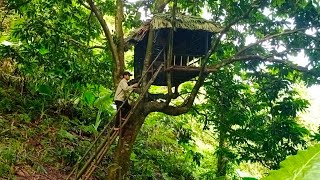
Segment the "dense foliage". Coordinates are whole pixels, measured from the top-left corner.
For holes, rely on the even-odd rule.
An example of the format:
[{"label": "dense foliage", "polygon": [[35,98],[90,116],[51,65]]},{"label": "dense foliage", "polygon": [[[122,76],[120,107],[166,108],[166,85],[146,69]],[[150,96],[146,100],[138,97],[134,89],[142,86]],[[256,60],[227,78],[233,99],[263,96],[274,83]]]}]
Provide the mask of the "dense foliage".
[{"label": "dense foliage", "polygon": [[[217,139],[219,142],[219,148],[217,152],[220,158],[225,160],[218,164],[226,166],[230,162],[239,162],[244,161],[259,162],[269,168],[274,169],[278,168],[280,163],[287,155],[294,154],[302,147],[306,146],[305,136],[309,135],[307,130],[301,124],[297,123],[297,113],[306,108],[308,104],[306,100],[300,98],[295,90],[290,85],[289,81],[285,80],[280,81],[276,84],[271,82],[273,77],[266,76],[263,80],[257,81],[256,76],[253,74],[248,77],[239,75],[236,80],[231,72],[223,71],[211,77],[205,84],[207,103],[197,107],[200,112],[206,115],[206,127],[217,133]],[[219,171],[226,171],[225,167],[221,169]],[[219,76],[224,77],[223,82]]]}]

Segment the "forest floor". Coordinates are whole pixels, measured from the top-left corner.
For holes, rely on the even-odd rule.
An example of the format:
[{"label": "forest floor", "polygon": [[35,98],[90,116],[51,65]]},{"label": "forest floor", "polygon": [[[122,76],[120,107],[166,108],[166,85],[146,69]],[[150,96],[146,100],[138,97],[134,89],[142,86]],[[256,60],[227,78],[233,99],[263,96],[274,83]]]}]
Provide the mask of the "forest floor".
[{"label": "forest floor", "polygon": [[40,173],[35,171],[29,166],[16,166],[14,167],[15,173],[15,177],[19,180],[53,180],[66,179],[66,175],[62,174],[61,173],[60,171],[49,166],[44,167],[44,168],[46,172],[44,173]]},{"label": "forest floor", "polygon": [[[52,179],[57,180],[62,179],[66,179],[68,173],[91,144],[95,136],[92,130],[92,125],[85,125],[76,118],[73,118],[65,114],[59,113],[49,105],[38,99],[34,96],[29,94],[21,96],[20,92],[14,88],[6,87],[1,87],[1,80],[0,83],[0,180],[7,179],[24,179],[33,180]],[[103,168],[96,174],[103,174]]]},{"label": "forest floor", "polygon": [[0,114],[0,179],[36,180],[51,180],[66,179],[66,173],[62,170],[64,162],[59,162],[59,157],[54,157],[57,153],[52,145],[58,130],[53,125],[45,131],[43,127],[47,127],[46,122],[39,122],[35,121],[31,122],[22,122],[24,119],[16,114]]}]

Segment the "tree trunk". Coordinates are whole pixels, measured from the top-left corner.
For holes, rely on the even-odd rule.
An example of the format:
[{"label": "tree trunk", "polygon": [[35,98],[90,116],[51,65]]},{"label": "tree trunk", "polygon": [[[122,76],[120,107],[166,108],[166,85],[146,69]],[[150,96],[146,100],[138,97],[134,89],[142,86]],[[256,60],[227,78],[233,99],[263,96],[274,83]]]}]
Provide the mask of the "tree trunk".
[{"label": "tree trunk", "polygon": [[219,153],[217,153],[218,157],[217,170],[217,177],[224,176],[226,176],[227,169],[226,167],[228,162],[228,158],[226,157],[224,152],[225,148],[225,140],[224,135],[225,137],[225,133],[224,131],[220,129],[219,138]]},{"label": "tree trunk", "polygon": [[106,179],[111,180],[117,180],[124,179],[127,174],[128,171],[130,166],[130,157],[135,140],[141,127],[145,120],[146,116],[143,112],[144,103],[142,101],[141,103],[126,125],[121,131],[121,135],[117,146],[113,155],[114,157],[112,165],[108,168],[107,172],[108,172]]},{"label": "tree trunk", "polygon": [[117,54],[118,58],[115,65],[115,70],[113,75],[114,79],[115,77],[114,82],[116,88],[118,84],[120,76],[124,71],[125,66],[124,57],[124,42],[123,23],[124,16],[123,11],[123,0],[117,0],[116,2],[117,8],[115,22],[116,41],[117,49]]}]

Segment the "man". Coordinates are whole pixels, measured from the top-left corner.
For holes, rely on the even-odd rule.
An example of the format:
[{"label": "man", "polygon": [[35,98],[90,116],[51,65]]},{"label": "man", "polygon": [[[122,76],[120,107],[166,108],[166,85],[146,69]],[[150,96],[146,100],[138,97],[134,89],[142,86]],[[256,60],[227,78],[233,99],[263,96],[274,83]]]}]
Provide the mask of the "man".
[{"label": "man", "polygon": [[120,121],[121,119],[126,117],[128,113],[131,109],[131,107],[127,100],[128,96],[132,90],[134,90],[137,86],[138,88],[138,83],[136,83],[130,86],[128,85],[128,81],[132,75],[130,72],[126,71],[122,74],[122,78],[116,90],[114,100],[118,111],[120,109],[120,111],[117,115],[117,119],[115,125],[115,130],[119,130]]}]

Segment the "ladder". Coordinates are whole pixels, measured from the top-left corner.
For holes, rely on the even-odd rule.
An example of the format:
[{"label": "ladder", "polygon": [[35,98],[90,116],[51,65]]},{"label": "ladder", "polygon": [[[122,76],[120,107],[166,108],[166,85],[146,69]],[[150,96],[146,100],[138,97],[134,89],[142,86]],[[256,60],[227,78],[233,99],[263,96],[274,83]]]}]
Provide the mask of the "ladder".
[{"label": "ladder", "polygon": [[[123,103],[112,119],[104,128],[92,144],[88,149],[81,159],[79,159],[73,169],[70,173],[66,179],[81,179],[88,180],[92,174],[98,166],[103,159],[103,158],[110,148],[113,143],[119,135],[122,129],[126,124],[135,111],[147,92],[149,88],[152,84],[163,67],[165,65],[161,64],[153,74],[151,78],[146,85],[142,88],[142,92],[140,93],[139,97],[132,108],[128,113],[125,119],[121,119],[121,114],[120,117],[120,130],[114,130],[114,126],[112,124],[117,118],[117,116],[120,112],[120,110],[123,105]],[[151,64],[146,72],[141,78],[138,83],[140,83],[144,77],[148,72],[150,68],[156,60],[156,58]],[[107,132],[107,136],[102,136]],[[129,98],[132,93],[132,91],[129,95]],[[84,162],[87,157],[86,163]]]}]

